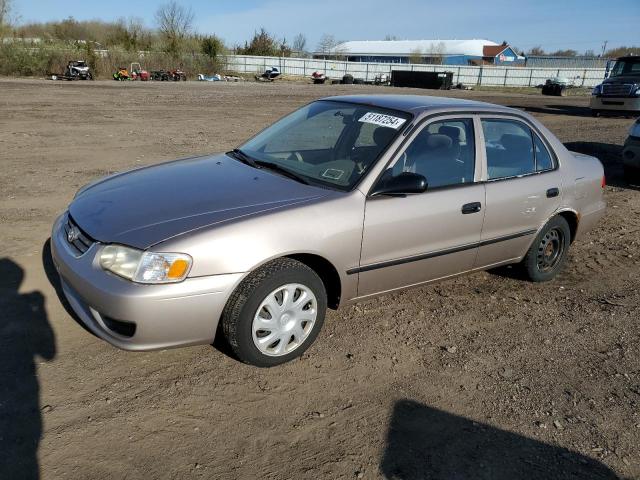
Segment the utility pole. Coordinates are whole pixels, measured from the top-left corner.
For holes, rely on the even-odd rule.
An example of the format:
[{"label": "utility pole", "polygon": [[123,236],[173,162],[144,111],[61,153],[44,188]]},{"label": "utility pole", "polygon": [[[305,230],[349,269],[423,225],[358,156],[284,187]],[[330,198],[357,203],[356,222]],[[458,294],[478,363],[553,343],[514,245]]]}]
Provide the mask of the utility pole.
[{"label": "utility pole", "polygon": [[608,45],[608,40],[605,40],[603,44],[601,57],[604,57],[604,52],[605,54],[607,43]]}]

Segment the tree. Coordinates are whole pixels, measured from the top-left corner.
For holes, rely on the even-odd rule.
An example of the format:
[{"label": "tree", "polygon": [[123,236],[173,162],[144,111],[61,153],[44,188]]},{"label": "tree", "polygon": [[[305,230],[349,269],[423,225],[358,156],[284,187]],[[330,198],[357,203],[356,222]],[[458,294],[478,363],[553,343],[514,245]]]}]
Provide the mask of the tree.
[{"label": "tree", "polygon": [[238,53],[242,55],[271,56],[278,56],[282,53],[281,49],[282,45],[276,40],[274,36],[269,33],[262,27],[259,32],[254,32],[254,36],[249,43],[245,42],[245,46],[237,49]]},{"label": "tree", "polygon": [[570,49],[565,49],[563,50],[561,49],[549,54],[552,56],[559,57],[572,57],[576,56],[578,52],[576,50]]},{"label": "tree", "polygon": [[421,49],[420,48],[416,48],[410,52],[409,59],[409,63],[412,64],[419,64],[423,63],[423,54]]},{"label": "tree", "polygon": [[304,34],[300,33],[294,37],[294,38],[292,46],[292,51],[297,53],[302,55],[305,51],[307,40]]},{"label": "tree", "polygon": [[629,47],[623,46],[617,48],[606,51],[604,55],[607,58],[615,58],[627,55],[633,54],[637,55],[640,54],[640,46],[631,46]]},{"label": "tree", "polygon": [[386,34],[384,38],[385,41],[395,41],[397,40],[397,36],[389,34]]},{"label": "tree", "polygon": [[317,46],[317,51],[324,55],[328,55],[332,54],[332,50],[334,50],[338,43],[333,35],[329,34],[323,34],[321,37],[319,42]]},{"label": "tree", "polygon": [[541,46],[535,46],[530,49],[527,53],[528,56],[542,56],[547,55]]},{"label": "tree", "polygon": [[584,52],[584,56],[587,57],[595,57],[597,56],[594,50],[590,49]]},{"label": "tree", "polygon": [[156,21],[160,32],[166,44],[166,51],[176,56],[180,51],[184,40],[191,32],[192,26],[194,18],[194,14],[191,8],[185,8],[172,0],[158,9],[156,13]]},{"label": "tree", "polygon": [[13,0],[0,0],[0,31],[4,29],[5,26],[9,26],[10,22],[10,18],[13,7]]},{"label": "tree", "polygon": [[208,57],[214,61],[218,55],[222,53],[224,49],[224,45],[221,39],[214,35],[208,36],[202,38],[200,42],[201,48],[201,52]]}]

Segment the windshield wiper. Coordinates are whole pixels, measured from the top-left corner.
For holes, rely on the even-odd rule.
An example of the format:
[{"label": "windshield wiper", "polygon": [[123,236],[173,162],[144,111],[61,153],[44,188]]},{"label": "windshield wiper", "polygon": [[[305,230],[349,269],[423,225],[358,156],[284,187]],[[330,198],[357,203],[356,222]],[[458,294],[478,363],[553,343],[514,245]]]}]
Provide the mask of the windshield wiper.
[{"label": "windshield wiper", "polygon": [[260,168],[254,159],[252,158],[240,149],[235,147],[231,152],[227,152],[232,156],[238,160],[254,168]]},{"label": "windshield wiper", "polygon": [[269,169],[277,172],[306,185],[309,185],[309,181],[301,175],[298,174],[275,163],[268,162],[266,161],[256,160],[255,164],[261,168]]}]

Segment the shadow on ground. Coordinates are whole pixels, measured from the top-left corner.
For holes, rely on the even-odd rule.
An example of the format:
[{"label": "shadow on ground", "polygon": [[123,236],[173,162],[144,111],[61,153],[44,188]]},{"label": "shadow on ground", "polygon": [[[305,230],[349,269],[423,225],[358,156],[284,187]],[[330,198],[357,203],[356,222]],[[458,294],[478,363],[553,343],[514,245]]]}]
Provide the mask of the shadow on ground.
[{"label": "shadow on ground", "polygon": [[18,293],[24,277],[24,270],[13,261],[3,257],[0,261],[0,472],[0,479],[37,479],[39,475],[37,453],[42,430],[42,423],[36,362],[38,357],[48,361],[55,357],[56,349],[54,334],[48,320],[44,305],[44,295],[40,292]]},{"label": "shadow on ground", "polygon": [[607,184],[616,187],[634,190],[639,190],[637,186],[630,185],[624,178],[624,170],[622,156],[623,147],[620,145],[596,142],[569,142],[564,144],[566,148],[572,151],[596,157],[601,161],[604,167]]},{"label": "shadow on ground", "polygon": [[563,115],[585,117],[592,117],[592,113],[589,107],[585,107],[570,105],[557,104],[555,105],[546,105],[543,107],[532,106],[510,105],[511,108],[515,108],[532,113],[536,113],[558,115]]},{"label": "shadow on ground", "polygon": [[599,461],[572,451],[483,424],[408,400],[403,400],[395,404],[380,469],[385,478],[392,480],[468,480],[475,479],[498,480],[550,480],[588,479],[593,480],[620,479],[615,473]]}]

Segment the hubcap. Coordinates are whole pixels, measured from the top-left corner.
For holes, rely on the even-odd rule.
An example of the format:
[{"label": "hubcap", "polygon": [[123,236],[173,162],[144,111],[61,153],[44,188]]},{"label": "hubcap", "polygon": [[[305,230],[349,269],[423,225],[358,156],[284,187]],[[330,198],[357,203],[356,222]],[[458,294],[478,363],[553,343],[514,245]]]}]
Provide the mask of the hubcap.
[{"label": "hubcap", "polygon": [[309,288],[301,284],[286,284],[272,291],[262,302],[258,308],[252,323],[252,336],[255,345],[261,353],[271,356],[282,356],[290,353],[299,347],[312,331],[317,317],[317,299]]},{"label": "hubcap", "polygon": [[561,259],[564,251],[564,235],[562,231],[558,229],[550,229],[544,236],[539,244],[537,258],[537,267],[542,272],[548,272],[554,269]]}]

